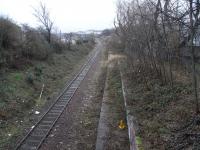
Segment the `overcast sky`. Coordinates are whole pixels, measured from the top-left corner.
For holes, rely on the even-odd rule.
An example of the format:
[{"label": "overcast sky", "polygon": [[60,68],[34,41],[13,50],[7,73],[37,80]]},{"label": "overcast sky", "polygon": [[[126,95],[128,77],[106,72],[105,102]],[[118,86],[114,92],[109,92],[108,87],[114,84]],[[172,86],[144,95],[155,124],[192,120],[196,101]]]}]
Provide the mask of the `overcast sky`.
[{"label": "overcast sky", "polygon": [[[47,7],[50,11],[51,18],[54,20],[56,26],[64,32],[78,31],[82,31],[91,29],[95,29],[99,30],[113,27],[113,21],[115,17],[116,7],[116,0],[41,0]],[[33,7],[35,8],[39,6],[40,0],[0,0],[0,15],[4,15],[10,17],[15,21],[20,24],[22,23],[26,23],[34,27],[38,26],[37,19],[33,15]]]}]

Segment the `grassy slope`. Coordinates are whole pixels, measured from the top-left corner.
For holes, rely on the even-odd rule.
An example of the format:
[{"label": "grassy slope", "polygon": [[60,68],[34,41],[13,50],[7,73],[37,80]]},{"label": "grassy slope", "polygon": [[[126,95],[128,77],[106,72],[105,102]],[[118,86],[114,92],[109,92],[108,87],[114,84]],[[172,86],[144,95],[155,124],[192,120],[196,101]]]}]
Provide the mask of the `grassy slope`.
[{"label": "grassy slope", "polygon": [[[10,70],[5,73],[1,75],[0,86],[0,140],[0,149],[6,149],[6,145],[14,142],[16,138],[21,132],[24,126],[28,126],[35,120],[29,116],[33,116],[35,110],[39,110],[46,105],[47,106],[59,92],[66,82],[70,80],[73,76],[79,69],[84,62],[87,55],[92,49],[92,46],[85,44],[86,45],[79,46],[70,51],[66,50],[61,54],[53,54],[51,58],[46,61],[33,61],[31,68],[30,66],[23,70]],[[43,83],[44,85],[44,90],[41,100],[39,97]]]}]

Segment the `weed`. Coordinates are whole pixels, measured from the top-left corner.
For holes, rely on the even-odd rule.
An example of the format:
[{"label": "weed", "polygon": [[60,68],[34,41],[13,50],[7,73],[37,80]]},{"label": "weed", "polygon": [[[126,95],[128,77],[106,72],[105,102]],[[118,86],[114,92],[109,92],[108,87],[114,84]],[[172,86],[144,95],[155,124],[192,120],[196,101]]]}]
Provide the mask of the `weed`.
[{"label": "weed", "polygon": [[142,145],[142,138],[140,136],[136,136],[136,145],[137,145],[139,150],[144,150],[143,146]]},{"label": "weed", "polygon": [[40,66],[36,66],[34,69],[35,73],[35,76],[40,77],[41,77],[41,76],[43,72],[42,71],[42,67]]},{"label": "weed", "polygon": [[32,73],[28,73],[26,76],[26,79],[27,83],[31,84],[32,86],[34,83],[34,77]]},{"label": "weed", "polygon": [[14,79],[18,81],[22,80],[22,75],[19,73],[15,73],[14,78],[16,78]]},{"label": "weed", "polygon": [[41,98],[40,100],[39,98],[35,101],[36,103],[34,104],[38,107],[39,107],[43,106],[46,102],[46,100]]}]

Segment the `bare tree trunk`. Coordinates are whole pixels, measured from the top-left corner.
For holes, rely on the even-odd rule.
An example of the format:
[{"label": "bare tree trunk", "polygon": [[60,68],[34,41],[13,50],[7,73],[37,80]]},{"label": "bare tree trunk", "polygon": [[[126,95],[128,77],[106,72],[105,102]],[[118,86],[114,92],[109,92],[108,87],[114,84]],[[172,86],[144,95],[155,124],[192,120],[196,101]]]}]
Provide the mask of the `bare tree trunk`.
[{"label": "bare tree trunk", "polygon": [[48,43],[51,43],[51,32],[52,31],[48,30],[48,38],[47,36]]},{"label": "bare tree trunk", "polygon": [[196,69],[195,59],[194,46],[193,42],[194,40],[194,29],[193,14],[193,0],[190,0],[190,16],[189,14],[190,20],[190,30],[191,34],[190,47],[191,52],[192,64],[192,69],[193,83],[194,91],[194,95],[196,106],[196,112],[198,115],[199,111],[199,106],[198,97],[197,84]]},{"label": "bare tree trunk", "polygon": [[[171,59],[172,53],[169,47],[168,40],[167,36],[165,22],[166,24],[165,20],[166,22],[165,18],[161,17],[163,30],[164,34],[165,44],[167,51],[168,54],[167,54],[169,66],[170,81],[170,83],[173,88],[173,81],[172,66],[172,57]],[[165,9],[167,9],[166,7]],[[161,7],[161,4],[160,5]]]}]

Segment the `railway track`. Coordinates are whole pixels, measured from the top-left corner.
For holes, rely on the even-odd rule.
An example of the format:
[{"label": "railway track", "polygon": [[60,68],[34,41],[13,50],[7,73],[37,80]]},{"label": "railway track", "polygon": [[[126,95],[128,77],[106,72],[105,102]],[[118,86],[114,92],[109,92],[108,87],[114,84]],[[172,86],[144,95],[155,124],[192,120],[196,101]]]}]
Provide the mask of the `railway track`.
[{"label": "railway track", "polygon": [[97,56],[99,52],[99,50],[97,50],[92,53],[91,54],[87,60],[87,61],[82,67],[79,72],[73,79],[70,83],[67,84],[61,93],[56,99],[55,101],[44,114],[41,118],[33,127],[27,134],[18,144],[15,149],[16,150],[38,150],[51,130],[52,129],[59,118],[64,111],[67,106],[78,88],[90,69]]}]

